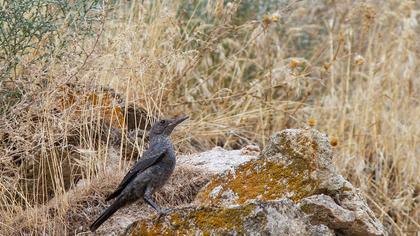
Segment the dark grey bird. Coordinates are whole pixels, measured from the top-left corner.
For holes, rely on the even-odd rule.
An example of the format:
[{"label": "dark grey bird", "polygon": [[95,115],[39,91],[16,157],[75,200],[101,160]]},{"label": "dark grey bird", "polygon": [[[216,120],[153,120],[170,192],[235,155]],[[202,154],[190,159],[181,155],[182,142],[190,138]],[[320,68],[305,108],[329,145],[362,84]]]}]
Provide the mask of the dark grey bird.
[{"label": "dark grey bird", "polygon": [[152,195],[165,184],[173,172],[176,162],[176,158],[174,149],[170,139],[170,135],[176,126],[190,117],[185,116],[172,119],[164,119],[159,121],[154,124],[149,132],[149,148],[145,151],[140,159],[131,169],[126,175],[116,190],[106,198],[106,201],[116,198],[112,205],[105,210],[94,223],[90,226],[90,230],[93,232],[119,209],[130,204],[142,199],[157,211],[160,216],[166,213],[166,210],[162,210],[154,201]]}]

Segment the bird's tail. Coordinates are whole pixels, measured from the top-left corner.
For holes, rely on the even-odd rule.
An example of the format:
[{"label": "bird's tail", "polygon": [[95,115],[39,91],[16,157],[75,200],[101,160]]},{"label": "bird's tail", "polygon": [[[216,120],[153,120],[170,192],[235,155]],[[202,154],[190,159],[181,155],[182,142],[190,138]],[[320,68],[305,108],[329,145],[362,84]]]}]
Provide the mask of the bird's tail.
[{"label": "bird's tail", "polygon": [[122,201],[119,199],[118,199],[110,206],[99,216],[95,222],[94,221],[90,227],[90,229],[93,233],[99,227],[110,217],[119,209],[124,205]]}]

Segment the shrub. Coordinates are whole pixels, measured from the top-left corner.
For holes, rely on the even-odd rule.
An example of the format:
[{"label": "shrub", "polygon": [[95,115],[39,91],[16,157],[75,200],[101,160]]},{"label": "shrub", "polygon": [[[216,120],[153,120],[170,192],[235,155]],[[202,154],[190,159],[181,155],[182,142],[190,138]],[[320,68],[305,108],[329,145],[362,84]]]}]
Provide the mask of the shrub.
[{"label": "shrub", "polygon": [[61,0],[5,0],[0,2],[0,102],[1,107],[7,107],[8,104],[17,102],[24,92],[19,87],[17,80],[22,80],[31,82],[31,78],[22,78],[20,71],[24,68],[34,64],[41,65],[46,72],[52,58],[60,60],[65,54],[65,48],[69,41],[79,39],[93,34],[93,23],[99,20],[99,14],[100,5],[98,0],[77,0],[73,1]]}]

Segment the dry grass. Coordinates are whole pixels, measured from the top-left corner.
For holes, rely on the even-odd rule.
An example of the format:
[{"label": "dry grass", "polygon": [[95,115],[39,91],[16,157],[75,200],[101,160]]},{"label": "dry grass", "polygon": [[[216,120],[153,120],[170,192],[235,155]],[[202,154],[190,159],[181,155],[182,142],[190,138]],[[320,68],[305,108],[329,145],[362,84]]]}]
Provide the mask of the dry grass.
[{"label": "dry grass", "polygon": [[[87,201],[98,206],[98,189],[93,188],[95,181],[101,181],[109,161],[110,129],[104,129],[98,121],[107,118],[112,123],[118,115],[113,112],[103,112],[103,103],[111,109],[136,104],[149,114],[171,116],[181,113],[187,113],[193,118],[175,133],[175,146],[183,153],[205,150],[217,145],[233,149],[252,142],[264,146],[273,132],[289,127],[313,126],[330,135],[335,146],[336,156],[335,162],[342,173],[365,192],[370,205],[393,235],[414,235],[420,228],[419,196],[420,188],[419,148],[420,126],[419,119],[420,69],[420,4],[414,1],[359,2],[350,0],[338,1],[319,0],[295,2],[255,15],[245,13],[244,6],[250,2],[222,4],[218,1],[209,1],[206,15],[197,7],[184,12],[182,2],[146,4],[140,1],[118,2],[109,9],[103,25],[97,27],[101,37],[82,42],[76,42],[67,50],[74,51],[64,64],[52,64],[47,74],[41,66],[24,67],[24,59],[18,71],[24,78],[34,78],[31,83],[22,82],[21,87],[27,92],[22,101],[1,117],[0,128],[0,172],[0,200],[2,220],[0,234],[11,232],[40,232],[59,233],[61,229],[72,235],[74,227],[66,217],[74,202],[68,200],[67,190],[81,177],[89,182],[82,197],[96,199]],[[96,104],[87,103],[82,95],[97,91],[99,87],[110,87],[123,96],[118,99]],[[73,102],[61,110],[59,100],[69,101],[70,97],[60,89],[67,82],[74,84],[81,90]],[[30,163],[40,172],[31,183],[24,174],[26,170],[21,163]],[[40,204],[52,197],[58,202],[54,208]],[[129,164],[122,158],[117,160],[119,170],[123,170]],[[57,209],[46,218],[40,213],[46,209]],[[143,149],[145,135],[137,135],[142,138],[135,145]],[[8,231],[18,224],[22,225],[20,231]],[[70,167],[63,166],[69,156],[71,160]],[[112,179],[104,181],[111,186],[116,181]],[[125,156],[122,146],[119,150],[120,156]],[[122,130],[121,137],[127,136],[127,130]],[[14,216],[27,215],[22,219]],[[50,81],[45,87],[43,81]]]},{"label": "dry grass", "polygon": [[[90,181],[79,181],[77,185],[70,190],[49,200],[45,205],[31,206],[26,209],[14,209],[13,214],[7,214],[3,219],[4,223],[7,227],[1,230],[2,235],[66,235],[85,234],[89,232],[89,226],[95,218],[99,216],[104,209],[110,205],[104,201],[108,194],[112,192],[128,170],[127,168],[118,168],[118,158],[115,151],[108,155],[112,160],[107,162],[107,169],[99,173]],[[203,170],[184,167],[177,167],[168,183],[155,196],[159,205],[166,208],[173,208],[193,201],[197,193],[210,179],[210,174],[201,172]],[[100,235],[108,235],[111,233],[120,233],[125,229],[119,224],[124,223],[120,218],[127,218],[129,222],[155,214],[155,211],[140,201],[136,206],[127,207],[122,209],[96,233]]]}]

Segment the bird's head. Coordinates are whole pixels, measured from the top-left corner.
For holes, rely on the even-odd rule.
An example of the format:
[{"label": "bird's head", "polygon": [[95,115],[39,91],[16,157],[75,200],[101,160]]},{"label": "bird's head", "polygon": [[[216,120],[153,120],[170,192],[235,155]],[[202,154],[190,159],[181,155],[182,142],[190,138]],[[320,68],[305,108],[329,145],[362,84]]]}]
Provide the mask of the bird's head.
[{"label": "bird's head", "polygon": [[182,116],[171,119],[162,119],[153,124],[152,128],[151,128],[149,133],[150,137],[156,136],[159,135],[164,135],[169,136],[177,125],[189,118],[188,116]]}]

